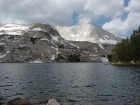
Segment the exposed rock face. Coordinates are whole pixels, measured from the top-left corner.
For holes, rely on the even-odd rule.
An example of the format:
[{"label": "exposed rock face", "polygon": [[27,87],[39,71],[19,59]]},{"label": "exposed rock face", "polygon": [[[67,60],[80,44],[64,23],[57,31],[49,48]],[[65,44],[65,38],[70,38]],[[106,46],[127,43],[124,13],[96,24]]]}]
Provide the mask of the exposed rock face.
[{"label": "exposed rock face", "polygon": [[[74,45],[72,45],[62,38],[57,31],[50,27],[50,25],[36,24],[32,25],[28,25],[31,26],[26,31],[24,30],[23,29],[21,33],[17,33],[15,36],[16,30],[14,34],[4,34],[0,35],[0,61],[3,62],[41,62],[47,62],[54,61],[59,52],[59,47],[74,47]],[[11,26],[10,24],[9,26]],[[12,26],[11,28],[13,28]],[[9,33],[9,30],[8,31]]]},{"label": "exposed rock face", "polygon": [[78,25],[70,27],[66,27],[54,26],[55,29],[59,32],[61,36],[67,40],[74,41],[88,41],[93,43],[108,44],[116,44],[119,40],[120,42],[122,38],[112,34],[93,24],[89,23],[87,24]]},{"label": "exposed rock face", "polygon": [[61,105],[54,99],[50,99],[47,104],[48,105]]},{"label": "exposed rock face", "polygon": [[30,100],[26,98],[24,99],[18,98],[16,98],[12,100],[7,102],[6,105],[30,105]]},{"label": "exposed rock face", "polygon": [[[69,41],[62,38],[58,31],[53,27],[48,24],[41,24],[39,23],[37,24],[22,25],[18,24],[4,24],[0,26],[0,61],[3,62],[29,62],[33,63],[50,62],[67,62],[71,61],[72,62],[79,61],[85,62],[102,61],[102,58],[105,57],[110,54],[112,49],[114,46],[113,44],[101,43],[92,43],[88,41],[88,42],[84,41],[80,42],[81,41]],[[84,38],[85,40],[87,35],[87,39],[91,39],[92,42],[94,38],[96,42],[100,42],[96,39],[100,37],[102,37],[96,34],[92,39],[92,34],[85,34]],[[74,26],[77,27],[77,31],[80,32],[79,26]],[[87,24],[87,29],[93,28],[88,25]],[[113,37],[110,33],[108,37]],[[72,28],[75,30],[76,32],[76,28]],[[73,57],[72,59],[70,58]]]}]

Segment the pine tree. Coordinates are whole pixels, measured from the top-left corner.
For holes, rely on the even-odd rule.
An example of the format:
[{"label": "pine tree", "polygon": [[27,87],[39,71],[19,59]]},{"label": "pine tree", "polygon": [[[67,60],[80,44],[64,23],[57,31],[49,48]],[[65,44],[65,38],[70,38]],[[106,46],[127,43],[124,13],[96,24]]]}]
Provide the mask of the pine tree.
[{"label": "pine tree", "polygon": [[112,51],[112,61],[116,62],[120,62],[118,61],[123,62],[136,61],[140,60],[140,28],[139,26],[138,30],[134,30],[130,37],[130,38],[123,39],[120,43],[117,43],[115,47]]}]

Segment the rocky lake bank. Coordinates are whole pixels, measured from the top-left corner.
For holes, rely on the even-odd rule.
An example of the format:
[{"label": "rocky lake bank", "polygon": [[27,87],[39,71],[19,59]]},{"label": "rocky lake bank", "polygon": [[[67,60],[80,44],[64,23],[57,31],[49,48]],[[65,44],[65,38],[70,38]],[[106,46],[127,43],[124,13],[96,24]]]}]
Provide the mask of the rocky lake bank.
[{"label": "rocky lake bank", "polygon": [[22,98],[16,97],[18,98],[15,98],[7,102],[0,102],[0,105],[61,105],[54,99],[48,99],[50,100],[46,99],[46,101],[35,103],[31,103],[29,98]]},{"label": "rocky lake bank", "polygon": [[140,62],[111,62],[110,64],[117,66],[140,66]]}]

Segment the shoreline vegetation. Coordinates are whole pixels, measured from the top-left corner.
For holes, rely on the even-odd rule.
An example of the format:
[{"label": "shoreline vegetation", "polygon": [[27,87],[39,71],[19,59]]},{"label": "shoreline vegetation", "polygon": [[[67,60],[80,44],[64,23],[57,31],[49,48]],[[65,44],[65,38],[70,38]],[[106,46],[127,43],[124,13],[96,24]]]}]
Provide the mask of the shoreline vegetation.
[{"label": "shoreline vegetation", "polygon": [[120,66],[140,66],[140,62],[136,62],[130,61],[132,62],[110,62],[111,65]]},{"label": "shoreline vegetation", "polygon": [[121,42],[117,43],[115,47],[113,48],[111,56],[111,61],[114,62],[110,64],[116,65],[120,65],[124,66],[122,65],[126,66],[124,65],[129,66],[129,65],[132,66],[139,66],[140,64],[140,27],[136,30],[134,30],[129,39],[128,37],[122,40]]}]

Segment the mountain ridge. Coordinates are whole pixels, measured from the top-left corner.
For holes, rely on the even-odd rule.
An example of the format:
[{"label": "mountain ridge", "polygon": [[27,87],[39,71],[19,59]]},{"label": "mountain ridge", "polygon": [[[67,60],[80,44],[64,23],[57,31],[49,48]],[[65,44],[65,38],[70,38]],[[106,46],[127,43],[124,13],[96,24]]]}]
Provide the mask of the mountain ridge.
[{"label": "mountain ridge", "polygon": [[87,23],[87,24],[76,25],[71,27],[67,27],[53,26],[55,30],[56,29],[59,32],[61,36],[67,40],[74,41],[88,41],[94,43],[106,43],[115,44],[120,41],[122,40],[122,38],[116,35],[114,35],[107,31],[103,29],[98,26],[91,23]]},{"label": "mountain ridge", "polygon": [[[115,45],[114,44],[104,43],[95,43],[84,40],[82,41],[71,41],[67,40],[61,36],[61,34],[56,30],[54,26],[47,24],[36,23],[34,24],[6,24],[0,25],[0,62],[31,62],[35,63],[44,62],[74,62],[78,61],[83,62],[101,62],[108,61],[107,59],[107,55],[110,55],[112,49]],[[92,26],[91,29],[93,28]]]}]

